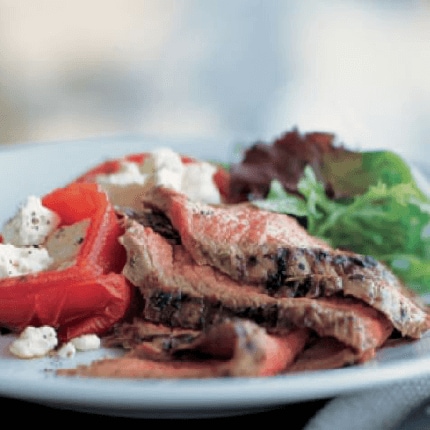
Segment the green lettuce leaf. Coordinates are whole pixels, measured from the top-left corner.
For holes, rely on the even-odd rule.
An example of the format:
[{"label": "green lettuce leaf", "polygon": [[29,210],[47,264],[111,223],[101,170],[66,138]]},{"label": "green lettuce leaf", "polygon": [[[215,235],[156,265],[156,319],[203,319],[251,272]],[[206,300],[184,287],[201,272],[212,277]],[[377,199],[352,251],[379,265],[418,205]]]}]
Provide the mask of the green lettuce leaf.
[{"label": "green lettuce leaf", "polygon": [[333,200],[327,197],[324,186],[317,178],[311,167],[307,166],[301,179],[298,184],[298,189],[303,198],[286,192],[277,180],[272,181],[269,193],[265,200],[257,200],[252,203],[264,209],[288,214],[305,219],[309,233],[324,239],[334,247],[348,249],[361,254],[370,255],[385,263],[411,288],[421,294],[430,292],[430,198],[420,190],[415,182],[408,166],[399,157],[388,152],[364,153],[362,166],[366,169],[361,169],[353,182],[350,170],[344,169],[345,181],[342,182],[337,169],[337,184],[341,183],[346,190],[348,181],[352,181],[357,189],[357,177],[366,183],[365,190],[349,198]]}]

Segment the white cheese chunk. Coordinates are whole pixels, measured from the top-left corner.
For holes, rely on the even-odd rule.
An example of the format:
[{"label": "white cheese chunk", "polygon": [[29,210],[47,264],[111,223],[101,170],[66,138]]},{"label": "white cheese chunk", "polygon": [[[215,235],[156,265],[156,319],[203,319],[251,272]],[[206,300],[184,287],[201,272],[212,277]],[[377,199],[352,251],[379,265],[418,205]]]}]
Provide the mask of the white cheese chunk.
[{"label": "white cheese chunk", "polygon": [[47,326],[38,327],[28,326],[23,330],[18,338],[11,343],[9,349],[12,354],[20,358],[33,358],[42,357],[46,355],[50,352],[57,346],[58,342],[56,331],[53,327]]},{"label": "white cheese chunk", "polygon": [[190,163],[184,166],[184,171],[182,179],[182,187],[181,191],[187,195],[191,200],[211,204],[218,204],[221,202],[220,193],[216,185],[213,180],[213,177],[216,172],[216,167],[206,162],[199,162],[197,163]]},{"label": "white cheese chunk", "polygon": [[0,244],[0,278],[11,277],[33,273],[45,270],[49,268],[53,261],[45,248],[29,247],[16,247],[10,244]]},{"label": "white cheese chunk", "polygon": [[78,351],[85,351],[90,350],[99,349],[101,345],[101,339],[95,334],[87,334],[74,338],[70,341]]},{"label": "white cheese chunk", "polygon": [[142,169],[148,176],[147,183],[150,186],[162,186],[174,189],[178,191],[182,188],[182,178],[184,167],[180,155],[168,148],[159,148],[161,149],[154,150],[144,161]]},{"label": "white cheese chunk", "polygon": [[138,210],[142,209],[141,201],[144,194],[153,187],[162,186],[170,188],[185,194],[193,200],[211,204],[217,204],[221,202],[220,193],[213,179],[216,169],[212,164],[202,161],[196,161],[192,163],[182,163],[181,156],[169,148],[158,148],[149,153],[142,163],[122,162],[120,166],[120,171],[116,173],[96,176],[96,180],[107,194],[113,205],[133,208]]},{"label": "white cheese chunk", "polygon": [[21,206],[13,218],[12,218],[4,225],[2,233],[4,243],[9,243],[18,246],[39,245],[43,243],[45,239],[52,231],[56,229],[60,221],[59,215],[43,206],[39,197],[33,196],[29,196],[25,204]]}]

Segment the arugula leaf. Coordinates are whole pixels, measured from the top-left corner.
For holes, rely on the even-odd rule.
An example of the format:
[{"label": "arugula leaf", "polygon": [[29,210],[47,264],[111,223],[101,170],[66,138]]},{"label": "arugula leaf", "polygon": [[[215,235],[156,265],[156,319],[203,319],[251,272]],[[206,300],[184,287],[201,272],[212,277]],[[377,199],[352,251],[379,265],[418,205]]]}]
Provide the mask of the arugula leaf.
[{"label": "arugula leaf", "polygon": [[371,185],[376,185],[379,181],[389,186],[404,183],[413,183],[414,179],[410,168],[407,162],[399,155],[390,151],[373,151],[351,152],[330,152],[325,154],[321,167],[321,173],[324,180],[331,185],[337,195],[345,195],[352,196],[365,193]]},{"label": "arugula leaf", "polygon": [[[256,200],[251,202],[260,208],[306,218],[308,233],[324,239],[334,247],[348,249],[361,254],[370,255],[385,263],[411,288],[421,294],[430,292],[430,198],[423,193],[416,184],[408,166],[397,156],[389,152],[363,153],[362,171],[359,176],[367,181],[365,191],[350,198],[331,200],[326,194],[323,183],[318,181],[314,172],[310,166],[306,166],[303,175],[298,184],[298,190],[303,198],[286,192],[279,181],[273,180],[268,194],[265,200]],[[343,186],[354,176],[346,169],[344,173],[346,179]],[[337,169],[338,183],[341,178]]]}]

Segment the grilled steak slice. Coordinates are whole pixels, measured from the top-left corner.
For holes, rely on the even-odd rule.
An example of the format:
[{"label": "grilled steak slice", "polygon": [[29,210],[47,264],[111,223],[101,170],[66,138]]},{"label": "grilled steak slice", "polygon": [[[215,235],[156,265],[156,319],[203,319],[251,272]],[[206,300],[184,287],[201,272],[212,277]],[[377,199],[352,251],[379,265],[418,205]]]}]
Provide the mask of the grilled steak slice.
[{"label": "grilled steak slice", "polygon": [[121,322],[114,327],[113,333],[104,337],[104,345],[108,347],[120,347],[129,350],[143,345],[141,344],[149,345],[155,350],[159,350],[160,354],[175,349],[178,344],[190,343],[201,334],[201,330],[195,330],[178,328],[174,328],[170,326],[152,323],[135,317],[132,322]]},{"label": "grilled steak slice", "polygon": [[183,245],[198,264],[212,266],[238,281],[265,285],[268,293],[276,297],[302,296],[307,297],[329,296],[340,292],[360,299],[383,312],[403,335],[418,338],[430,327],[428,313],[418,300],[386,266],[369,256],[334,249],[321,240],[312,236],[292,217],[259,209],[249,203],[220,206],[207,205],[191,201],[184,194],[165,188],[157,188],[144,197],[144,204],[167,215],[173,226],[179,233]]},{"label": "grilled steak slice", "polygon": [[266,330],[251,321],[238,318],[224,320],[207,328],[195,341],[188,345],[179,345],[173,352],[173,357],[186,357],[191,358],[195,356],[211,357],[230,361],[230,365],[234,362],[234,375],[228,370],[227,376],[267,376],[277,374],[290,366],[297,356],[304,348],[311,332],[307,329],[293,329],[284,334],[278,335],[268,334]]},{"label": "grilled steak slice", "polygon": [[262,286],[240,283],[211,266],[198,265],[182,245],[172,245],[149,227],[145,227],[132,220],[121,239],[127,253],[127,261],[123,272],[130,282],[139,288],[144,298],[144,308],[141,316],[150,321],[178,327],[197,329],[204,328],[222,318],[236,316],[252,320],[274,332],[297,328],[310,328],[321,336],[331,336],[359,351],[380,346],[392,332],[393,326],[380,312],[358,300],[335,297],[318,299],[302,298],[277,298],[269,296]]},{"label": "grilled steak slice", "polygon": [[278,374],[286,369],[303,349],[309,336],[308,330],[296,329],[283,336],[270,335],[263,329],[254,323],[238,319],[224,321],[211,327],[199,335],[192,343],[185,342],[170,352],[170,361],[164,358],[160,361],[155,360],[153,355],[146,356],[144,350],[137,348],[119,358],[97,360],[87,365],[81,365],[76,368],[58,370],[56,374],[64,376],[77,376],[123,378],[200,378],[238,376],[268,376]]},{"label": "grilled steak slice", "polygon": [[147,227],[151,227],[156,232],[160,234],[172,244],[181,244],[181,239],[177,230],[172,225],[169,219],[166,215],[161,212],[148,209],[144,209],[138,212],[132,208],[126,207],[117,207],[116,210],[117,214],[124,219],[132,219]]},{"label": "grilled steak slice", "polygon": [[293,373],[305,371],[312,371],[319,370],[334,369],[358,363],[363,363],[373,358],[375,354],[375,350],[368,350],[363,353],[355,351],[336,340],[337,339],[328,338],[317,338],[306,347],[298,356],[293,364],[289,366],[285,373]]}]

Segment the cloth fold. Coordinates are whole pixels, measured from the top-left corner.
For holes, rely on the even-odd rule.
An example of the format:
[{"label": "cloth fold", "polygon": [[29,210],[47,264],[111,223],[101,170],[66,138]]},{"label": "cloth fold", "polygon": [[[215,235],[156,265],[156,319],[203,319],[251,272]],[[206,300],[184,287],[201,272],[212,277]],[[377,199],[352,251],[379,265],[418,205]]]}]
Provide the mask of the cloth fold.
[{"label": "cloth fold", "polygon": [[[428,397],[430,402],[430,377],[419,378],[388,385],[377,389],[361,391],[358,393],[340,396],[330,401],[310,420],[303,430],[331,430],[335,429],[360,430],[393,430],[406,416],[410,411],[416,407]],[[428,427],[430,430],[430,418]]]}]

